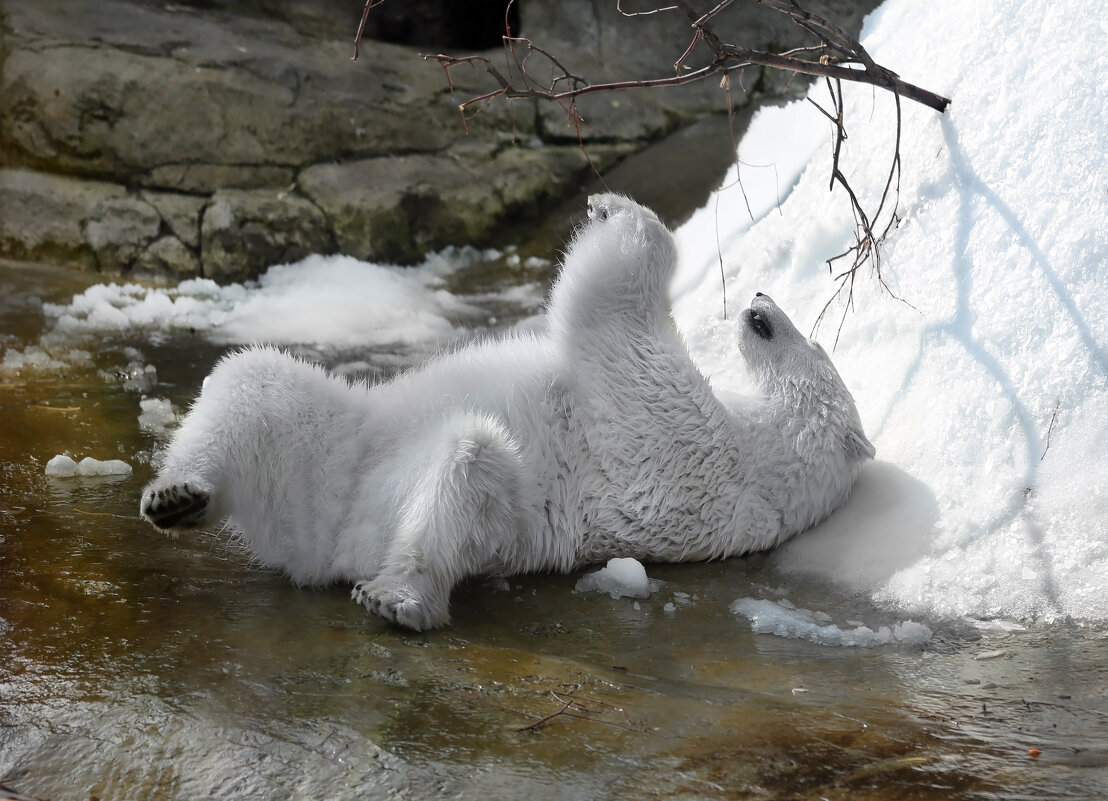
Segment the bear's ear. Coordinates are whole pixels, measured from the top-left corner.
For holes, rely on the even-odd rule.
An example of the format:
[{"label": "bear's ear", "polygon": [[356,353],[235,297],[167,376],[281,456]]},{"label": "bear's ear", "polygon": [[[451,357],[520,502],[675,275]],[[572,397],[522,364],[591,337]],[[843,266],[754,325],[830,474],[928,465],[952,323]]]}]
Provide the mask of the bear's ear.
[{"label": "bear's ear", "polygon": [[860,428],[848,430],[844,436],[844,448],[848,459],[852,459],[858,461],[863,461],[874,458],[876,452],[874,447]]}]

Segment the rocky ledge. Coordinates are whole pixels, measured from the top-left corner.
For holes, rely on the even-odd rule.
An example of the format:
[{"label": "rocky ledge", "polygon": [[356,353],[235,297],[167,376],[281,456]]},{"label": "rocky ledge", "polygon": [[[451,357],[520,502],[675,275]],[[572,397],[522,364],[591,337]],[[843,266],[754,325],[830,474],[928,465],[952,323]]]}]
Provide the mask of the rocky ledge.
[{"label": "rocky ledge", "polygon": [[[475,10],[467,30],[459,21],[458,0],[415,0],[381,16],[372,32],[399,42],[365,41],[359,61],[350,59],[361,1],[337,7],[326,0],[167,3],[137,0],[3,0],[0,17],[0,257],[63,264],[110,273],[178,278],[202,276],[225,282],[252,278],[271,265],[313,253],[341,252],[365,259],[407,264],[449,244],[492,244],[506,229],[530,221],[601,169],[702,114],[725,108],[719,86],[593,97],[582,103],[588,156],[559,106],[526,101],[493,105],[465,126],[457,104],[490,88],[480,69],[454,70],[453,93],[440,68],[419,55],[449,47],[464,53],[492,45]],[[521,2],[515,26],[593,80],[655,74],[687,45],[687,31],[658,16],[628,20],[611,1]],[[745,40],[782,43],[799,38],[771,15],[752,7],[743,18]],[[837,18],[856,27],[867,4],[840,0]],[[751,73],[743,83],[767,92],[784,86]],[[748,102],[746,92],[734,93],[737,106]]]}]

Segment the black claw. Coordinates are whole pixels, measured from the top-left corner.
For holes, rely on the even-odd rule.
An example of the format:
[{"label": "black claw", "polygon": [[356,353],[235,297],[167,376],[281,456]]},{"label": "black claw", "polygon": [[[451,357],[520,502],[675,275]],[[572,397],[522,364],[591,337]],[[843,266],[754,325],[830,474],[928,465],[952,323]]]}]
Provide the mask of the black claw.
[{"label": "black claw", "polygon": [[180,488],[175,486],[150,492],[143,506],[143,513],[157,528],[168,529],[179,527],[190,528],[202,522],[204,510],[208,507],[210,499],[208,494],[190,489],[188,484],[183,484]]},{"label": "black claw", "polygon": [[154,523],[158,528],[169,529],[179,525],[187,519],[193,510],[186,509],[181,511],[164,515],[153,519]]}]

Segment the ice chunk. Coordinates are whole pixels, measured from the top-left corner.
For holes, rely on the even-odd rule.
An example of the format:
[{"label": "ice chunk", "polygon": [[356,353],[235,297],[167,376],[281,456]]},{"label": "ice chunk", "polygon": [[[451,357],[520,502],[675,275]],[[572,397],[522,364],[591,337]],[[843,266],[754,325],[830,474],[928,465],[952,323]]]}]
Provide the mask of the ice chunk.
[{"label": "ice chunk", "polygon": [[[14,348],[7,348],[4,352],[4,356],[0,363],[0,370],[13,371],[20,371],[25,369],[42,370],[56,370],[67,366],[67,362],[58,357],[66,354],[55,354],[39,345],[32,345],[21,351]],[[87,357],[87,352],[74,349],[69,352],[80,358],[82,354]]]},{"label": "ice chunk", "polygon": [[86,457],[77,464],[77,474],[81,476],[123,476],[131,474],[132,469],[129,464],[121,460],[111,460],[101,461],[90,457]]},{"label": "ice chunk", "polygon": [[50,459],[47,463],[45,469],[45,475],[53,477],[70,477],[76,475],[78,467],[76,462],[71,458],[63,454],[59,454]]},{"label": "ice chunk", "polygon": [[145,398],[140,401],[141,411],[138,418],[139,425],[142,430],[161,435],[165,435],[169,426],[174,425],[177,421],[177,415],[172,403],[168,399],[152,398]]},{"label": "ice chunk", "polygon": [[55,455],[46,465],[45,474],[52,477],[95,476],[126,476],[131,474],[132,469],[129,464],[121,460],[110,460],[102,461],[87,456],[78,463],[68,456],[64,455]]},{"label": "ice chunk", "polygon": [[575,586],[575,591],[582,592],[598,591],[608,593],[614,600],[622,597],[645,598],[649,597],[653,588],[642,564],[633,558],[612,558],[605,567],[580,579]]},{"label": "ice chunk", "polygon": [[894,643],[920,645],[930,641],[933,632],[926,625],[910,620],[899,622],[892,626],[880,626],[875,629],[865,625],[844,628],[824,621],[830,619],[829,615],[797,608],[785,600],[778,602],[748,598],[739,598],[729,606],[732,613],[748,618],[755,633],[767,633],[787,638],[804,639],[826,646],[871,647]]}]

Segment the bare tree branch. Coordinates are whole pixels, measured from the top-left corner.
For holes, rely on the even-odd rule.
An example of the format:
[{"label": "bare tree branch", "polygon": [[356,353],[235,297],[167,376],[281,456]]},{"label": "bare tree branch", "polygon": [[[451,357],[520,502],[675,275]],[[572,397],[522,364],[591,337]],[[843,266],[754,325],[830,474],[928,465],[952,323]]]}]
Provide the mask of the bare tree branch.
[{"label": "bare tree branch", "polygon": [[[948,99],[904,81],[893,72],[875,63],[857,39],[830,21],[804,9],[794,2],[779,0],[748,0],[785,15],[821,41],[819,47],[799,49],[779,54],[724,42],[708,24],[736,1],[725,0],[703,15],[687,0],[676,0],[674,5],[641,12],[626,12],[617,0],[617,8],[622,15],[632,17],[679,10],[690,20],[694,33],[685,56],[702,40],[716,57],[711,64],[692,73],[666,78],[591,84],[579,77],[572,88],[557,91],[555,87],[560,78],[569,77],[568,70],[545,86],[532,82],[524,69],[520,74],[524,81],[524,87],[517,87],[492,68],[491,61],[479,56],[454,57],[442,54],[428,56],[448,68],[463,63],[482,63],[503,88],[502,94],[509,99],[532,98],[544,100],[563,101],[585,94],[634,88],[653,88],[682,85],[745,67],[757,65],[802,74],[869,84],[883,88],[942,112],[949,103]],[[355,41],[355,61],[369,11],[385,0],[366,0]],[[508,27],[506,14],[505,48],[512,49],[518,43],[526,43],[530,49],[549,55],[535,46],[530,40],[514,37]],[[798,57],[806,52],[818,57],[814,60]],[[861,69],[843,65],[860,64]],[[684,55],[677,63],[683,63]]]},{"label": "bare tree branch", "polygon": [[[636,89],[654,89],[687,85],[717,76],[726,92],[729,112],[731,108],[730,75],[747,67],[758,66],[824,78],[830,94],[830,111],[809,99],[830,121],[834,129],[830,189],[840,186],[848,197],[855,222],[854,245],[826,262],[837,287],[816,320],[817,328],[837,299],[845,298],[839,332],[853,303],[853,290],[859,268],[870,262],[883,289],[896,298],[881,272],[880,244],[900,219],[897,213],[901,164],[900,152],[902,117],[901,97],[944,112],[950,102],[947,98],[902,80],[896,73],[876,63],[857,38],[826,18],[802,8],[796,0],[745,0],[785,16],[814,39],[816,43],[775,54],[722,40],[712,25],[725,11],[739,4],[739,0],[721,0],[704,14],[688,0],[672,0],[672,4],[635,12],[623,9],[623,0],[616,0],[617,11],[626,18],[672,12],[685,17],[692,31],[688,45],[674,63],[672,76],[593,83],[569,70],[555,56],[528,38],[513,35],[506,11],[503,43],[505,66],[501,69],[486,56],[423,55],[441,65],[453,92],[452,70],[467,66],[485,71],[498,87],[459,103],[463,125],[495,101],[540,100],[561,105],[587,159],[582,130],[585,122],[577,107],[577,99],[586,95]],[[876,207],[868,213],[840,166],[842,147],[847,138],[842,93],[842,81],[866,84],[892,93],[896,111],[896,138],[887,178]],[[355,44],[355,57],[368,11],[385,0],[367,0]],[[694,69],[686,65],[694,53],[708,50],[709,62]],[[548,73],[541,78],[534,77],[536,56]],[[835,273],[835,263],[848,258],[851,265]]]}]

